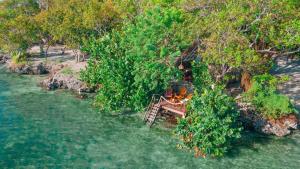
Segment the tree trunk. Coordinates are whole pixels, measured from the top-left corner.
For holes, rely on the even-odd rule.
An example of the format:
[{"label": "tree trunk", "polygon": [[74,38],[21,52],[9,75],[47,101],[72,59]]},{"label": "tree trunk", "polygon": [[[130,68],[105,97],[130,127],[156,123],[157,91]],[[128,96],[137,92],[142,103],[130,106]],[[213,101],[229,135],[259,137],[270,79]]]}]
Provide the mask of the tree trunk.
[{"label": "tree trunk", "polygon": [[250,73],[246,72],[243,72],[242,74],[241,81],[240,85],[244,92],[246,92],[250,89],[252,85],[251,81],[251,77]]},{"label": "tree trunk", "polygon": [[45,56],[47,59],[48,55],[48,51],[50,47],[50,45],[47,45],[47,47],[45,52]]},{"label": "tree trunk", "polygon": [[45,54],[44,50],[44,46],[43,42],[40,42],[39,46],[40,48],[40,56],[44,56]]},{"label": "tree trunk", "polygon": [[65,53],[66,47],[63,47],[61,50],[61,55],[64,55]]},{"label": "tree trunk", "polygon": [[74,56],[75,54],[75,59],[78,64],[79,60],[79,56],[77,48],[76,50],[73,50]]}]

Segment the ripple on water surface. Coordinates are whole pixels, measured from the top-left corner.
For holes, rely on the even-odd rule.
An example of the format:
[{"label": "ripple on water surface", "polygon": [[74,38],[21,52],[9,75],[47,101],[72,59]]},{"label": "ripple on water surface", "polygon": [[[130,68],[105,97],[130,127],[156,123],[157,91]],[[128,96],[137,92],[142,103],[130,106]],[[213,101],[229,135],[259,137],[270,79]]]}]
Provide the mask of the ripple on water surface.
[{"label": "ripple on water surface", "polygon": [[300,164],[300,134],[298,133],[286,138],[280,138],[266,137],[249,133],[245,135],[244,141],[238,143],[235,149],[222,159],[195,159],[191,153],[176,149],[176,140],[169,129],[154,128],[150,129],[143,124],[137,114],[123,114],[113,115],[109,113],[100,113],[91,107],[89,101],[84,101],[74,98],[70,93],[58,91],[54,92],[47,92],[36,86],[36,80],[29,76],[21,76],[5,73],[0,70],[0,168],[123,168],[147,168],[151,169],[158,168],[221,168],[250,168],[298,168]]}]

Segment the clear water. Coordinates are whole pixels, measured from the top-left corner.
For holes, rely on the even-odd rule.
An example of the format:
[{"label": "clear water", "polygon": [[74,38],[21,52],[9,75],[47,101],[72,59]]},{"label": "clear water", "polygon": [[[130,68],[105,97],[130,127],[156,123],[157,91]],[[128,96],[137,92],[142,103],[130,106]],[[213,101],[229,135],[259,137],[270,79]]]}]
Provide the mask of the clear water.
[{"label": "clear water", "polygon": [[123,168],[136,169],[147,168],[151,169],[160,168],[185,168],[190,169],[203,168],[218,168],[223,169],[230,168],[241,168],[245,169],[260,168],[300,168],[300,133],[298,132],[291,136],[284,138],[267,137],[251,133],[245,134],[243,141],[235,146],[234,150],[221,159],[206,159],[194,158],[192,153],[176,149],[176,139],[172,134],[172,130],[163,127],[147,128],[142,122],[138,114],[120,114],[100,113],[95,109],[91,107],[89,101],[83,101],[66,92],[59,91],[53,92],[48,92],[36,86],[36,81],[34,77],[9,74],[0,69],[0,168]]}]

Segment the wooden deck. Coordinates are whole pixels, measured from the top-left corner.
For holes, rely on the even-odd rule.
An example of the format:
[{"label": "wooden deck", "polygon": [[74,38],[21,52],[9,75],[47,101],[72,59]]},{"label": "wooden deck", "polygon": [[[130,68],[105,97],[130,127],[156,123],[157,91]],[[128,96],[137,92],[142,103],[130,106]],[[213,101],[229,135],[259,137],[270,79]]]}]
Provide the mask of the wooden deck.
[{"label": "wooden deck", "polygon": [[175,105],[171,104],[166,101],[162,101],[161,104],[161,108],[168,111],[176,114],[184,118],[186,113],[186,108],[185,104],[181,104]]},{"label": "wooden deck", "polygon": [[181,118],[185,118],[186,112],[186,104],[184,103],[174,103],[168,100],[161,96],[159,98],[154,96],[157,96],[155,95],[154,94],[149,105],[147,109],[144,117],[144,121],[150,127],[152,126],[156,119],[159,112],[164,113],[160,110],[164,110],[165,114],[167,112],[180,116]]}]

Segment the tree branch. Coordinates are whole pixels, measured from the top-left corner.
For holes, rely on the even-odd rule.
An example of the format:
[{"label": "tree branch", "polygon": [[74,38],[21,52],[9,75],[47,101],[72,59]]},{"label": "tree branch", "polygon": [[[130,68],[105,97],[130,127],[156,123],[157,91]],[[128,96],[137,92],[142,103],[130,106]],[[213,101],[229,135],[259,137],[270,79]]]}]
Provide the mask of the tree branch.
[{"label": "tree branch", "polygon": [[300,53],[300,46],[299,48],[293,51],[286,52],[284,53],[279,54],[283,56],[288,56],[298,53]]},{"label": "tree branch", "polygon": [[281,51],[273,51],[271,50],[272,48],[267,49],[263,50],[257,50],[256,52],[263,54],[267,54],[274,55],[271,57],[276,57],[274,58],[281,56],[289,56],[295,54],[300,53],[300,46],[298,49],[291,51],[279,52]]},{"label": "tree branch", "polygon": [[278,54],[278,51],[271,51],[272,48],[268,48],[270,49],[257,50],[256,52],[263,54]]}]

